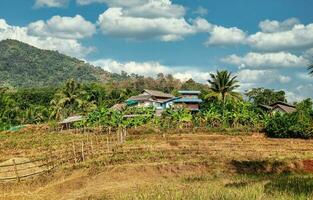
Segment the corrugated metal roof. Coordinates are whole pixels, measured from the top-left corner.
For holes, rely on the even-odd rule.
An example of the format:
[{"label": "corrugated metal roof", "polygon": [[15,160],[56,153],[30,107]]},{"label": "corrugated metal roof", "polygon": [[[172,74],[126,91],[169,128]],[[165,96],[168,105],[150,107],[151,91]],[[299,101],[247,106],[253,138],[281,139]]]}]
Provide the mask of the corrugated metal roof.
[{"label": "corrugated metal roof", "polygon": [[183,94],[201,94],[201,92],[200,91],[192,90],[180,90],[182,91],[178,91],[178,93]]},{"label": "corrugated metal roof", "polygon": [[82,120],[85,118],[82,116],[71,116],[73,117],[69,117],[58,123],[61,124],[65,124],[77,122]]},{"label": "corrugated metal roof", "polygon": [[200,99],[196,98],[182,98],[174,100],[174,103],[200,103],[204,102]]},{"label": "corrugated metal roof", "polygon": [[279,108],[285,112],[287,113],[291,113],[296,112],[296,108],[280,104],[276,104],[278,105],[274,106],[272,110],[274,111],[275,109]]},{"label": "corrugated metal roof", "polygon": [[145,89],[144,91],[152,96],[156,97],[169,98],[173,98],[175,97],[171,94],[165,93],[160,91],[152,90]]},{"label": "corrugated metal roof", "polygon": [[152,95],[137,95],[139,96],[134,96],[130,97],[127,101],[141,101],[150,100],[151,96]]}]

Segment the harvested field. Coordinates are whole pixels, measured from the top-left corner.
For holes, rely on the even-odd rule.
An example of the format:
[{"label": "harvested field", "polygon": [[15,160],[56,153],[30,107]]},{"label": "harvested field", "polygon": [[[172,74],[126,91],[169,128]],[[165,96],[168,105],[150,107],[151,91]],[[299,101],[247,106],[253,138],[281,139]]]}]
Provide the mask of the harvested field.
[{"label": "harvested field", "polygon": [[[297,139],[270,139],[265,137],[260,133],[232,136],[215,133],[207,134],[198,133],[196,134],[166,134],[165,136],[156,134],[134,135],[130,134],[125,143],[116,147],[110,156],[98,156],[85,162],[76,165],[66,164],[56,169],[54,173],[46,175],[37,179],[25,181],[18,184],[0,185],[0,199],[52,199],[103,199],[190,199],[199,197],[194,199],[229,199],[246,196],[246,199],[290,199],[300,196],[307,198],[311,197],[311,193],[299,191],[291,193],[292,184],[282,189],[283,181],[288,182],[292,180],[300,184],[302,178],[308,186],[313,183],[311,174],[304,174],[312,171],[313,149],[313,141]],[[31,153],[33,157],[40,156],[40,150],[47,147],[45,143],[56,149],[66,148],[69,141],[85,139],[87,135],[68,133],[35,133],[25,132],[23,133],[12,133],[8,136],[0,132],[0,137],[5,139],[1,146],[1,151],[7,153],[3,158],[23,156],[27,153]],[[24,134],[19,140],[23,145],[10,146],[20,134]],[[106,135],[92,137],[105,140]],[[115,135],[111,135],[109,139],[114,140]]]}]

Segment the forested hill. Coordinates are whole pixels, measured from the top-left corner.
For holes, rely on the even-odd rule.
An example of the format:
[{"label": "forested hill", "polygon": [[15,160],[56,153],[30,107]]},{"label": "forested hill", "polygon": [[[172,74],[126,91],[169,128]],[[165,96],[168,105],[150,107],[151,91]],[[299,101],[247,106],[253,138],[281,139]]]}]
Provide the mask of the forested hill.
[{"label": "forested hill", "polygon": [[56,51],[42,50],[21,42],[14,40],[4,40],[0,42],[0,86],[23,87],[34,87],[54,85],[58,85],[63,83],[67,80],[72,78],[81,82],[105,82],[110,76],[110,74],[83,61],[61,54]]}]

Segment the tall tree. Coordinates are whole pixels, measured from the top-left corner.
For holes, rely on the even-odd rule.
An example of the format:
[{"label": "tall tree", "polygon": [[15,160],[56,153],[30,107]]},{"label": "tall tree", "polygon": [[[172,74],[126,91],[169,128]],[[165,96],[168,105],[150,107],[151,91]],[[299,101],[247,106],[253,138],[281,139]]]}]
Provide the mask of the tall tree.
[{"label": "tall tree", "polygon": [[258,105],[261,104],[266,105],[270,105],[278,101],[286,102],[287,101],[286,99],[285,92],[283,91],[275,91],[271,89],[261,88],[254,88],[245,93],[245,94],[249,99],[251,101]]},{"label": "tall tree", "polygon": [[235,89],[239,87],[238,81],[236,80],[237,76],[232,76],[231,72],[229,72],[226,70],[218,71],[218,69],[216,74],[210,74],[211,78],[207,81],[210,83],[210,87],[212,91],[211,95],[220,100],[224,102],[228,99],[232,99],[237,100],[242,98],[240,93],[234,91]]},{"label": "tall tree", "polygon": [[66,82],[65,87],[60,90],[55,96],[55,98],[50,102],[53,107],[52,117],[59,119],[66,116],[74,114],[75,112],[79,112],[81,107],[85,105],[83,101],[83,96],[87,93],[81,89],[81,85],[72,79]]},{"label": "tall tree", "polygon": [[309,73],[309,74],[313,76],[313,64],[312,64],[308,67]]}]

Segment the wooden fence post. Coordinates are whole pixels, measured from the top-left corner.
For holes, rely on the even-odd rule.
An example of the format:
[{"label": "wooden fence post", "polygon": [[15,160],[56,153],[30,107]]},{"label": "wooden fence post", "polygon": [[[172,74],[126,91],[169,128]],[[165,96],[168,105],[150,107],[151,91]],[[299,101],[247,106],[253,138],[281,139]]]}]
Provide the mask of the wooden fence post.
[{"label": "wooden fence post", "polygon": [[94,156],[93,142],[91,138],[90,140],[90,144],[91,150],[91,155]]},{"label": "wooden fence post", "polygon": [[75,147],[75,143],[73,140],[72,145],[73,151],[74,161],[75,165],[77,162],[76,151]]},{"label": "wooden fence post", "polygon": [[85,159],[84,148],[84,142],[82,141],[81,146],[81,150],[82,160],[84,163]]},{"label": "wooden fence post", "polygon": [[16,164],[15,159],[11,160],[13,161],[14,169],[14,174],[15,172],[17,182],[21,181],[20,180],[18,173]]},{"label": "wooden fence post", "polygon": [[107,151],[108,154],[109,152],[109,139],[110,138],[106,137]]},{"label": "wooden fence post", "polygon": [[50,160],[51,164],[50,162],[51,168],[52,170],[54,167],[53,155],[52,150],[53,149],[49,148],[49,154]]}]

